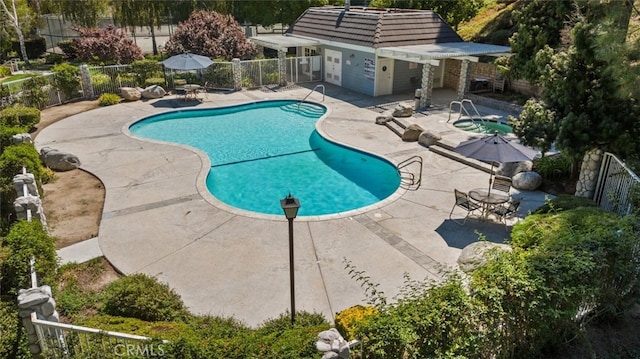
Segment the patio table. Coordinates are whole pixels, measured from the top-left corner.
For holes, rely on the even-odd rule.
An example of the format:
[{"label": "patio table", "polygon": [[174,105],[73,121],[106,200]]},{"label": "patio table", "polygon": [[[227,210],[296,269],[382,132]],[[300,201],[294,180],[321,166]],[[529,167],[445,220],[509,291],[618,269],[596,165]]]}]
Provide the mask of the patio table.
[{"label": "patio table", "polygon": [[487,220],[489,207],[508,202],[509,198],[507,194],[499,192],[491,192],[486,188],[477,188],[469,191],[469,197],[476,201],[480,202],[482,205],[482,212],[481,219]]}]

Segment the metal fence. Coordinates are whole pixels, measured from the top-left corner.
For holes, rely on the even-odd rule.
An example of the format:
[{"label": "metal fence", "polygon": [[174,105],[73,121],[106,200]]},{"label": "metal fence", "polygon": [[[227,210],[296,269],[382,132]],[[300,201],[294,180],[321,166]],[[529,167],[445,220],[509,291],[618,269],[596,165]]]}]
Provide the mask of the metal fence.
[{"label": "metal fence", "polygon": [[107,93],[119,93],[121,87],[138,87],[136,74],[131,72],[130,65],[110,65],[112,66],[89,67],[94,96],[98,97],[102,94]]},{"label": "metal fence", "polygon": [[625,215],[634,211],[632,193],[637,193],[640,187],[640,177],[632,171],[620,160],[614,155],[610,153],[604,153],[599,175],[595,191],[594,200],[601,208],[617,213],[619,215]]},{"label": "metal fence", "polygon": [[271,85],[276,85],[280,83],[279,64],[279,59],[265,59],[263,60],[249,60],[240,62],[241,68],[242,84],[240,85],[244,88],[253,88]]},{"label": "metal fence", "polygon": [[39,108],[56,106],[82,97],[82,89],[80,88],[69,97],[64,93],[58,90],[55,85],[55,77],[53,73],[34,73],[34,75],[42,78],[44,83],[42,86],[37,86],[34,88],[29,84],[32,78],[25,78],[12,81],[4,82],[0,85],[4,87],[2,92],[7,94],[2,97],[0,107],[5,107],[17,101],[21,101],[28,106]]}]

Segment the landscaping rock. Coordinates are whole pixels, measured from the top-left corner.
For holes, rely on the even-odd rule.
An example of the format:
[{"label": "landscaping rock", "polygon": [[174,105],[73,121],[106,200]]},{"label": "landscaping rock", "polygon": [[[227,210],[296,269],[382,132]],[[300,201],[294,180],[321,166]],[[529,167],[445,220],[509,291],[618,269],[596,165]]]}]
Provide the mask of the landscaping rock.
[{"label": "landscaping rock", "polygon": [[400,103],[394,108],[394,110],[392,114],[393,117],[409,117],[413,116],[414,110],[413,106],[410,106],[406,104]]},{"label": "landscaping rock", "polygon": [[63,152],[53,148],[47,147],[43,147],[40,152],[40,159],[44,162],[45,166],[55,171],[67,171],[75,169],[80,166],[80,161],[77,156],[69,153]]},{"label": "landscaping rock", "polygon": [[437,134],[432,132],[428,130],[427,130],[425,131],[424,131],[420,134],[418,139],[418,143],[423,146],[428,147],[437,143],[443,138]]},{"label": "landscaping rock", "polygon": [[525,172],[521,172],[512,177],[512,186],[517,189],[524,190],[528,190],[533,191],[539,188],[542,183],[542,179],[541,175],[536,172],[532,171]]},{"label": "landscaping rock", "polygon": [[407,126],[402,136],[402,140],[406,142],[413,142],[418,141],[420,134],[425,131],[422,127],[416,124],[412,124],[408,126]]},{"label": "landscaping rock", "polygon": [[136,101],[141,99],[141,93],[137,88],[127,87],[122,87],[120,90],[120,95],[127,101]]},{"label": "landscaping rock", "polygon": [[161,86],[156,85],[152,85],[142,90],[141,95],[143,98],[148,99],[155,99],[164,97],[167,93]]},{"label": "landscaping rock", "polygon": [[512,177],[521,172],[531,171],[533,167],[533,161],[524,161],[522,162],[512,162],[502,163],[496,172],[496,174],[507,177]]},{"label": "landscaping rock", "polygon": [[393,116],[387,115],[379,115],[381,116],[377,116],[375,120],[375,123],[379,125],[383,125],[388,122],[393,120]]},{"label": "landscaping rock", "polygon": [[464,247],[457,261],[457,262],[463,272],[468,273],[472,272],[479,267],[486,264],[490,251],[495,248],[500,250],[511,251],[511,247],[506,244],[495,243],[486,241],[478,241],[470,244]]}]

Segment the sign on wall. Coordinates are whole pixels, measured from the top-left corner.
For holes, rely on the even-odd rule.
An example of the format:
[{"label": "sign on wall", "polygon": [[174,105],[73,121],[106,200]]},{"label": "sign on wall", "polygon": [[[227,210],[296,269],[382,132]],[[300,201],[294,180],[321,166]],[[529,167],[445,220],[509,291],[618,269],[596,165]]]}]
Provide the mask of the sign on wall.
[{"label": "sign on wall", "polygon": [[371,58],[365,58],[364,61],[364,77],[368,79],[375,79],[375,59]]}]

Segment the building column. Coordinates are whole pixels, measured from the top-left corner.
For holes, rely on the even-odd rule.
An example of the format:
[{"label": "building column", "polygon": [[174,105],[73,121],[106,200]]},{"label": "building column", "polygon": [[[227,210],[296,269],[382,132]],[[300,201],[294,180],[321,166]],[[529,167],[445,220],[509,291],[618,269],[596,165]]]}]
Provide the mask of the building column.
[{"label": "building column", "polygon": [[279,81],[279,85],[282,86],[286,86],[287,83],[286,78],[286,52],[282,49],[278,50],[278,61]]},{"label": "building column", "polygon": [[471,73],[470,61],[466,59],[462,60],[462,61],[458,86],[458,90],[457,94],[458,96],[458,100],[464,99],[469,90],[470,77]]},{"label": "building column", "polygon": [[434,67],[429,63],[425,63],[422,68],[421,85],[421,94],[419,100],[419,108],[416,108],[416,110],[422,110],[427,108],[431,106],[433,86],[434,82]]},{"label": "building column", "polygon": [[242,69],[239,58],[233,58],[232,61],[232,73],[234,85],[234,91],[238,91],[242,90]]}]

